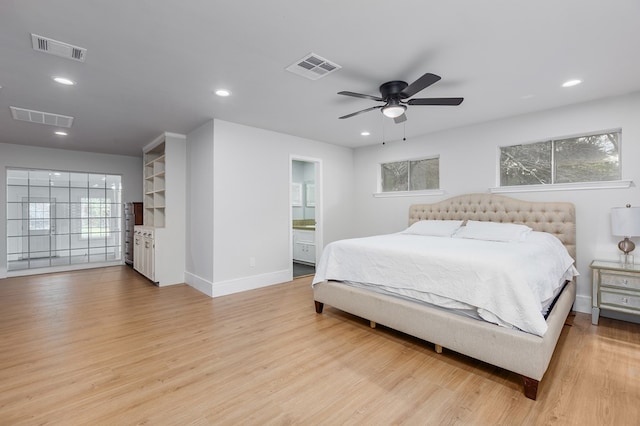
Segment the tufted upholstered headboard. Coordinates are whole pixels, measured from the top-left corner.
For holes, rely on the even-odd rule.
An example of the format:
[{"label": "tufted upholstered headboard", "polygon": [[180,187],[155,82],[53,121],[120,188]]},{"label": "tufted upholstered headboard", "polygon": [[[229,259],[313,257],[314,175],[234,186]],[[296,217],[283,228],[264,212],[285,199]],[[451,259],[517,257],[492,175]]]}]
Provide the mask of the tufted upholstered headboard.
[{"label": "tufted upholstered headboard", "polygon": [[575,209],[573,204],[568,202],[534,202],[514,199],[509,197],[499,195],[478,193],[458,196],[430,204],[415,204],[410,207],[409,216],[409,225],[420,220],[470,220],[524,224],[536,231],[551,233],[560,239],[567,249],[572,258],[576,260],[576,238]]}]

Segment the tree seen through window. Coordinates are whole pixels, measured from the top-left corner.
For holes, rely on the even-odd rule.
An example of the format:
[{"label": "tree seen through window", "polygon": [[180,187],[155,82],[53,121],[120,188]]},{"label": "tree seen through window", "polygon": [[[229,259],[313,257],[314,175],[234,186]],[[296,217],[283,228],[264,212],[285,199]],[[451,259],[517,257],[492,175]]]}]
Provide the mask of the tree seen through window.
[{"label": "tree seen through window", "polygon": [[565,139],[510,146],[500,148],[500,186],[506,186],[606,181],[619,180],[621,176],[619,157],[621,132],[617,131]]}]

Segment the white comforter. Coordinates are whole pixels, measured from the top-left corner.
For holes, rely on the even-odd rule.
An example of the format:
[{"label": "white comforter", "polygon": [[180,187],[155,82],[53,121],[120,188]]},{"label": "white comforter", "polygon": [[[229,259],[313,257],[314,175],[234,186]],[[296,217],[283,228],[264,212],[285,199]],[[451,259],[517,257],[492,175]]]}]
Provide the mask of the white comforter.
[{"label": "white comforter", "polygon": [[532,231],[524,241],[510,243],[468,239],[414,235],[401,233],[337,241],[327,245],[317,266],[313,285],[326,280],[336,280],[379,285],[384,291],[453,309],[475,309],[482,319],[502,325],[515,327],[524,331],[541,336],[547,331],[547,325],[541,311],[542,304],[553,296],[558,287],[562,285],[562,278],[577,275],[573,261],[559,240],[550,234]]}]

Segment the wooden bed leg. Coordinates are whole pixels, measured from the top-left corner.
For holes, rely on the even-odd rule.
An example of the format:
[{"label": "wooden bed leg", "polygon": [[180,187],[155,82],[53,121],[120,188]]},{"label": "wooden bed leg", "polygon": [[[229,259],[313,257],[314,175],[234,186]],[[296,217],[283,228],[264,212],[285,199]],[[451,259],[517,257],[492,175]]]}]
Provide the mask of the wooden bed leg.
[{"label": "wooden bed leg", "polygon": [[441,345],[435,344],[435,352],[439,354],[441,354],[443,351],[443,349]]},{"label": "wooden bed leg", "polygon": [[523,381],[524,385],[524,392],[526,397],[532,399],[532,400],[536,400],[539,381],[525,376],[522,376]]},{"label": "wooden bed leg", "polygon": [[375,323],[377,322],[371,321],[370,322],[370,328],[375,329],[377,324]]},{"label": "wooden bed leg", "polygon": [[324,304],[322,302],[314,301],[315,307],[315,309],[316,313],[320,314],[323,312],[323,308]]}]

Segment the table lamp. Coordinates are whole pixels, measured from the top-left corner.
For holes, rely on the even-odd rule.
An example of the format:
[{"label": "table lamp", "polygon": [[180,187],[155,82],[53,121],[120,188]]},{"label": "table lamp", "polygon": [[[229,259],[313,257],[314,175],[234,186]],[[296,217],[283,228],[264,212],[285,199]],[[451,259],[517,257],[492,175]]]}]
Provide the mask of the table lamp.
[{"label": "table lamp", "polygon": [[618,247],[623,253],[621,256],[621,263],[626,265],[634,263],[633,255],[629,254],[635,249],[635,245],[629,237],[640,236],[640,207],[633,207],[629,204],[625,207],[620,207],[612,208],[611,213],[611,219],[612,235],[625,237],[619,242]]}]

